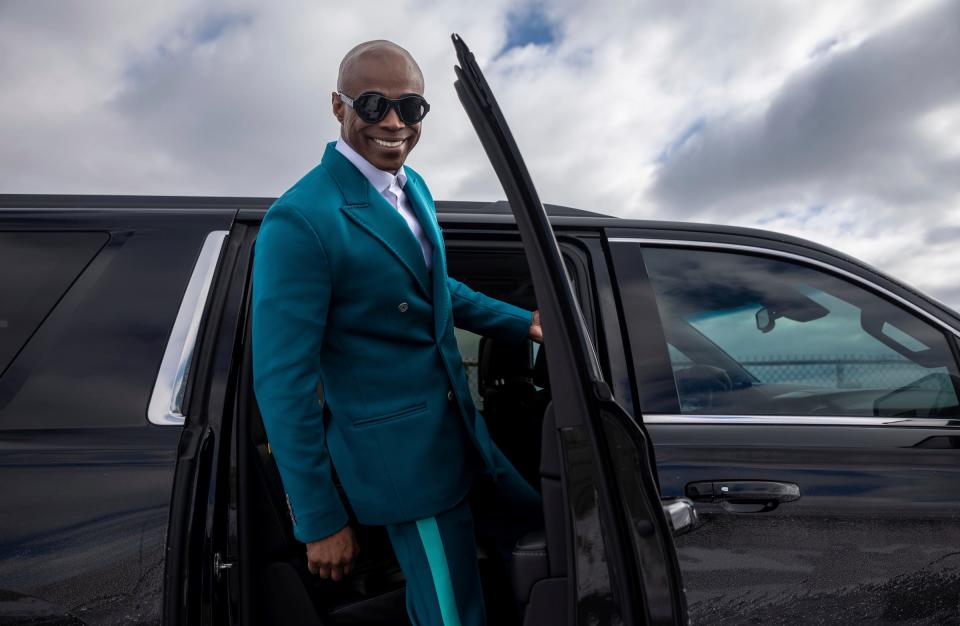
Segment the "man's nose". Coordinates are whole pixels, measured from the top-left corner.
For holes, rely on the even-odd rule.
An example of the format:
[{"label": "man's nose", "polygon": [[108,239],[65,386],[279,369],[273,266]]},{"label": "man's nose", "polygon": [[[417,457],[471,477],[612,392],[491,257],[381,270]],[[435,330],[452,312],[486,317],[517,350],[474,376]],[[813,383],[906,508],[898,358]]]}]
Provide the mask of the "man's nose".
[{"label": "man's nose", "polygon": [[384,118],[382,119],[380,124],[383,128],[391,130],[399,130],[405,127],[404,123],[400,118],[395,108],[393,107],[389,107],[388,111]]}]

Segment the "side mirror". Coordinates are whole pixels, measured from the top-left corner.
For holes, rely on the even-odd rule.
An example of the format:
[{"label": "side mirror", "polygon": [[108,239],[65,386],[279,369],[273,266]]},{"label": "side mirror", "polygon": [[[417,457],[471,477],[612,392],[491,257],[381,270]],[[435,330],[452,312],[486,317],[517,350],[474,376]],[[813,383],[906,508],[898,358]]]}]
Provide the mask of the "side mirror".
[{"label": "side mirror", "polygon": [[662,507],[665,515],[672,528],[673,536],[678,536],[686,533],[695,528],[699,525],[699,518],[693,502],[685,498],[667,498],[661,500]]},{"label": "side mirror", "polygon": [[757,329],[764,333],[769,333],[775,326],[775,320],[777,316],[775,312],[771,311],[768,307],[764,306],[756,312],[755,316]]}]

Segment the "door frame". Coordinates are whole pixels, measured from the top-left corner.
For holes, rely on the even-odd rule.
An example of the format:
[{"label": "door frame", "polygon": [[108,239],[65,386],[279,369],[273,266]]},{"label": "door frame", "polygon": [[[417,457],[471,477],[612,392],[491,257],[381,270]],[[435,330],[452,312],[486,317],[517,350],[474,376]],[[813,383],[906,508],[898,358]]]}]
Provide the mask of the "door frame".
[{"label": "door frame", "polygon": [[[560,445],[575,548],[572,567],[568,569],[568,615],[575,624],[607,618],[630,623],[681,623],[685,621],[685,601],[671,530],[661,508],[652,462],[652,447],[641,426],[618,405],[603,377],[598,357],[560,253],[556,237],[521,156],[494,97],[472,53],[459,36],[452,36],[460,65],[455,66],[457,93],[503,186],[521,234],[536,293],[547,344],[546,354],[553,393],[552,409]],[[589,581],[578,578],[589,573]]]}]

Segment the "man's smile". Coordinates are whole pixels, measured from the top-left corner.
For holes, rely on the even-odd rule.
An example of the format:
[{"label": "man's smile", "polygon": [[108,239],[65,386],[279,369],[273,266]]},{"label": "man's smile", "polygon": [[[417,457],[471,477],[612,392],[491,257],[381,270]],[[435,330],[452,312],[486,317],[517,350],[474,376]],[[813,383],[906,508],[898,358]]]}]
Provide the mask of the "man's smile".
[{"label": "man's smile", "polygon": [[406,140],[405,138],[401,139],[389,139],[371,138],[376,144],[382,147],[387,148],[399,148]]}]

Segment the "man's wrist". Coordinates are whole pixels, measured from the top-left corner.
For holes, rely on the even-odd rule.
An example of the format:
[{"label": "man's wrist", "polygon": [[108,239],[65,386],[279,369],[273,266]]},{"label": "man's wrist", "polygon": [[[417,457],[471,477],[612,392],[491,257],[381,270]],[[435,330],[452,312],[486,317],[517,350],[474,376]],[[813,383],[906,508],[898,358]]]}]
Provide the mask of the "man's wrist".
[{"label": "man's wrist", "polygon": [[308,545],[321,542],[331,538],[343,532],[347,528],[349,527],[349,522],[333,532],[327,535],[309,541],[303,542]]},{"label": "man's wrist", "polygon": [[294,534],[297,539],[305,544],[316,542],[336,534],[348,524],[349,518],[345,510],[341,509],[312,515],[298,516],[297,522],[294,526]]}]

